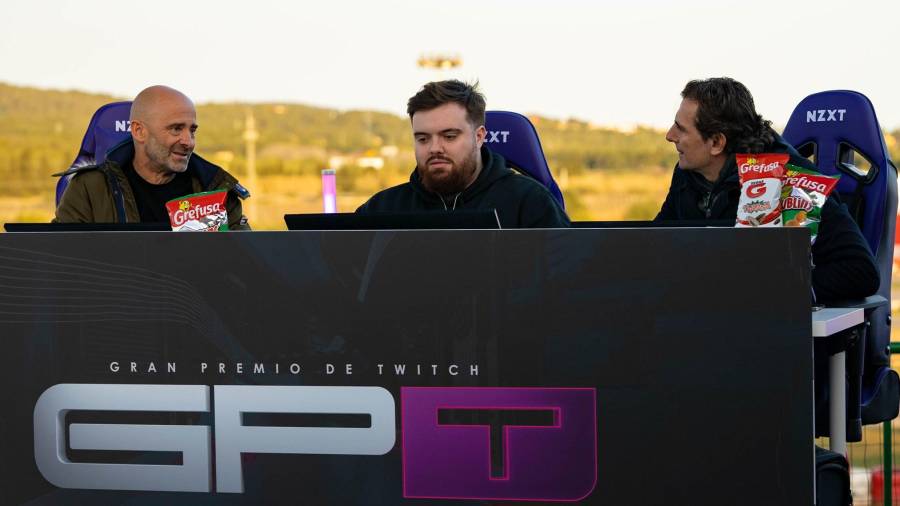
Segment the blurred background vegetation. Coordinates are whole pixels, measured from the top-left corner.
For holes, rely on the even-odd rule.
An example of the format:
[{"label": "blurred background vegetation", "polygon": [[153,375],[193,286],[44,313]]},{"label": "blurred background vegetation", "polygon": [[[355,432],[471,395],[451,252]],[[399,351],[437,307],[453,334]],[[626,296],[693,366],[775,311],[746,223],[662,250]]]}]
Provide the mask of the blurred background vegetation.
[{"label": "blurred background vegetation", "polygon": [[[352,211],[376,191],[406,181],[415,163],[408,118],[377,111],[344,111],[287,103],[211,103],[198,105],[197,153],[229,170],[246,185],[248,173],[244,134],[249,116],[254,117],[258,138],[256,145],[256,184],[251,188],[253,204],[245,206],[255,230],[283,229],[283,213],[322,212],[320,170],[327,168],[337,169],[338,211]],[[661,130],[642,128],[624,131],[573,119],[563,120],[529,115],[539,132],[550,167],[563,191],[569,215],[575,220],[616,220],[651,219],[657,211],[667,189],[676,156]],[[13,86],[0,83],[0,214],[0,221],[47,221],[53,216],[55,179],[50,174],[66,169],[76,156],[85,129],[94,111],[104,104],[124,98],[104,95]],[[893,159],[900,159],[900,129],[885,133]]]}]

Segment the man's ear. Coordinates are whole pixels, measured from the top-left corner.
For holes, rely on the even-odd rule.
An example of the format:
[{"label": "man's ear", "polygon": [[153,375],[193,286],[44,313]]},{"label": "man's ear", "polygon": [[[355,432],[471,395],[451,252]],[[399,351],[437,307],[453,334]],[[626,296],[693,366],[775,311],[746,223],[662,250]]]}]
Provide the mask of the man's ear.
[{"label": "man's ear", "polygon": [[144,124],[140,121],[136,120],[132,120],[131,125],[131,132],[132,138],[136,141],[143,144],[146,140],[148,133]]},{"label": "man's ear", "polygon": [[476,141],[476,146],[480,149],[485,141],[486,135],[486,129],[484,125],[480,125],[475,131]]},{"label": "man's ear", "polygon": [[711,144],[710,151],[711,156],[717,156],[724,153],[726,147],[727,141],[726,136],[722,133],[717,133],[710,137]]}]

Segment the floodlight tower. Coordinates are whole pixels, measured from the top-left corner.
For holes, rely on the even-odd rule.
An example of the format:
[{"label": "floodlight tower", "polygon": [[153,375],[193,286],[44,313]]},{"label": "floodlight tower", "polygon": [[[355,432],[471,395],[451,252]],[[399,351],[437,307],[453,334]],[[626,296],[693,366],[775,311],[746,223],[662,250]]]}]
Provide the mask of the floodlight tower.
[{"label": "floodlight tower", "polygon": [[259,133],[256,129],[255,124],[255,118],[253,115],[252,109],[248,108],[246,112],[245,121],[245,128],[243,134],[243,139],[245,142],[247,166],[247,187],[252,192],[256,192],[257,199],[248,199],[246,214],[249,220],[253,220],[257,218],[256,207],[256,203],[259,199],[259,188],[257,184],[256,157],[256,142],[259,137]]},{"label": "floodlight tower", "polygon": [[458,68],[462,66],[462,59],[460,55],[451,53],[423,53],[417,60],[417,66],[422,69],[427,70],[432,70],[436,72],[438,80],[444,80],[446,71]]}]

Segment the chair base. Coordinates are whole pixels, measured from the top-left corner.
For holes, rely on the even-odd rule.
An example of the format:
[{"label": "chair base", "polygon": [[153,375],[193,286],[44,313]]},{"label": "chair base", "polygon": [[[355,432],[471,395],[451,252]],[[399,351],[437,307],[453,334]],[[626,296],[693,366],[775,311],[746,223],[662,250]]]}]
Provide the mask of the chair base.
[{"label": "chair base", "polygon": [[900,409],[900,375],[895,371],[887,367],[880,367],[869,386],[864,379],[863,392],[863,403],[861,409],[862,424],[866,425],[881,423],[896,418]]}]

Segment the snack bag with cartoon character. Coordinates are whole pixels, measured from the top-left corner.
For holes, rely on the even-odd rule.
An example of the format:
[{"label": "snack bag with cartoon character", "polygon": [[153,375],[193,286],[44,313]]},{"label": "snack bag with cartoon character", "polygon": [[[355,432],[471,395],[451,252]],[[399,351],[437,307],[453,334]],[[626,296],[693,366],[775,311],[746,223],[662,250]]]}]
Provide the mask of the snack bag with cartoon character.
[{"label": "snack bag with cartoon character", "polygon": [[736,159],[741,187],[736,219],[736,227],[773,227],[782,225],[781,208],[781,193],[782,183],[781,179],[784,171],[784,165],[790,159],[788,154],[770,154],[736,154]]},{"label": "snack bag with cartoon character", "polygon": [[228,217],[225,203],[227,196],[227,190],[218,190],[187,195],[167,202],[166,206],[173,231],[221,231],[228,230]]},{"label": "snack bag with cartoon character", "polygon": [[811,241],[815,242],[821,217],[822,208],[828,196],[837,184],[840,176],[826,176],[814,171],[788,164],[784,174],[781,201],[784,226],[807,226],[811,232]]}]

